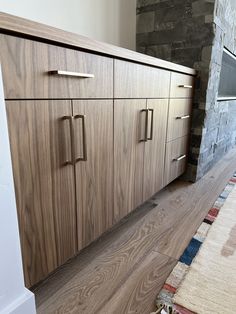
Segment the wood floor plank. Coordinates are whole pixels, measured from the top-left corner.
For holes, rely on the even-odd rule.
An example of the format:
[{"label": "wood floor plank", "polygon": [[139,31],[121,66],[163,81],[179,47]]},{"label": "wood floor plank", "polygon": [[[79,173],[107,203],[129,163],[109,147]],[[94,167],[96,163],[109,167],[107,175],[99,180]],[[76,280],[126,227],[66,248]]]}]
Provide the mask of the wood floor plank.
[{"label": "wood floor plank", "polygon": [[137,228],[129,230],[112,244],[109,248],[99,255],[92,261],[87,261],[87,267],[75,274],[72,279],[68,282],[49,299],[40,306],[38,308],[38,313],[51,313],[54,311],[57,313],[96,313],[97,309],[104,305],[126,279],[136,266],[150,251],[155,246],[152,239],[153,228],[155,228],[154,222],[148,222],[141,228]]},{"label": "wood floor plank", "polygon": [[[139,211],[131,215],[120,225],[90,246],[42,285],[35,291],[38,310],[38,314],[59,313],[96,313],[100,309],[109,307],[110,300],[116,296],[125,294],[126,283],[132,291],[139,289],[138,276],[134,275],[153,251],[162,253],[170,256],[172,260],[179,257],[209,209],[226,184],[228,180],[236,168],[235,149],[226,156],[203,178],[196,183],[192,184],[185,182],[175,181],[159,193]],[[126,305],[132,308],[141,306],[142,301],[135,297],[137,305]],[[149,293],[146,298],[153,304],[153,294]],[[130,312],[119,312],[125,314]]]},{"label": "wood floor plank", "polygon": [[[187,245],[203,220],[205,216],[215,201],[226,185],[231,176],[236,169],[235,149],[224,158],[203,178],[194,184],[185,188],[183,192],[176,199],[174,203],[172,198],[168,198],[160,202],[157,207],[178,211],[179,213],[178,217],[176,217],[174,224],[170,224],[168,229],[167,227],[165,233],[158,240],[157,251],[174,258],[179,259]],[[182,188],[178,190],[177,196],[179,193]]]},{"label": "wood floor plank", "polygon": [[155,300],[157,293],[162,287],[166,279],[178,261],[153,251],[152,251],[132,273],[118,290],[106,304],[102,309],[98,311],[98,314],[122,314],[120,313],[132,314],[136,313],[149,314],[155,307]]},{"label": "wood floor plank", "polygon": [[34,287],[33,291],[36,295],[36,300],[38,308],[54,294],[59,290],[64,287],[66,283],[70,281],[74,276],[80,272],[86,272],[87,267],[93,260],[97,263],[97,258],[103,253],[108,251],[112,251],[113,246],[116,246],[117,242],[113,239],[122,239],[122,235],[145,216],[156,206],[154,202],[147,202],[142,206],[141,206],[136,210],[132,213],[132,216],[125,217],[119,224],[115,226],[106,234],[105,234],[96,241],[89,245],[89,247],[81,251],[80,254],[69,261],[56,270],[47,280]]}]

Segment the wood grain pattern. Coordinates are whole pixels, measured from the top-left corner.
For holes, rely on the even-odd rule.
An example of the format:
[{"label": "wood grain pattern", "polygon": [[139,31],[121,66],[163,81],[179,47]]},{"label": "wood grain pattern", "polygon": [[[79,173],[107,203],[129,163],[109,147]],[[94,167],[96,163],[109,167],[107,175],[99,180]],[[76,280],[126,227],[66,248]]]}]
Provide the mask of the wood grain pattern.
[{"label": "wood grain pattern", "polygon": [[[168,120],[167,137],[166,141],[170,141],[175,139],[186,135],[190,133],[191,112],[192,112],[192,99],[170,99],[169,108]],[[190,116],[188,119],[184,119],[182,120],[176,118],[179,117],[186,116],[186,114]]]},{"label": "wood grain pattern", "polygon": [[143,173],[144,151],[144,142],[140,142],[142,135],[142,117],[141,110],[146,108],[146,100],[131,99],[133,100],[115,100],[114,103],[114,206],[115,220],[116,222],[138,206],[143,202]]},{"label": "wood grain pattern", "polygon": [[[64,284],[52,297],[39,306],[37,310],[39,314],[44,313],[53,313],[53,311],[60,313],[70,312],[71,313],[95,313],[101,309],[115,293],[118,287],[122,286],[133,271],[138,263],[140,263],[154,245],[153,232],[155,227],[152,222],[145,220],[145,224],[135,229],[125,230],[124,234],[120,234],[120,238],[113,239],[114,241],[99,254],[93,259],[86,258],[88,264],[81,271],[79,270],[70,276],[70,280],[65,279]],[[123,299],[119,301],[123,304]]]},{"label": "wood grain pattern", "polygon": [[[78,230],[78,243],[79,249],[84,247],[97,238],[104,232],[112,226],[113,222],[113,100],[75,100],[73,103],[73,114],[85,115],[85,125],[87,149],[87,161],[78,161],[76,164],[76,186],[77,208]],[[81,119],[75,122],[75,140],[77,143],[76,156],[83,156],[81,133]]]},{"label": "wood grain pattern", "polygon": [[[188,136],[183,136],[185,137],[182,137],[167,143],[166,146],[165,168],[165,185],[166,185],[182,174],[183,174],[186,168],[187,163],[188,143]],[[186,157],[179,161],[175,160],[179,157],[184,155],[186,155]]]},{"label": "wood grain pattern", "polygon": [[61,117],[71,114],[71,110],[70,101],[6,101],[8,120],[15,187],[20,230],[21,242],[24,264],[25,281],[28,287],[43,279],[58,266],[74,255],[76,251],[75,197],[74,193],[73,178],[74,174],[72,165],[63,166],[64,154],[61,149],[62,136],[66,137],[66,141],[68,141],[68,132],[62,134],[64,126]]},{"label": "wood grain pattern", "polygon": [[[194,85],[194,77],[192,77],[192,76],[173,72],[172,74],[171,72],[171,80],[170,97],[173,98],[182,98],[180,97],[187,98],[191,98],[193,97]],[[183,85],[192,86],[192,88],[185,88],[180,86]]]},{"label": "wood grain pattern", "polygon": [[79,48],[92,51],[96,53],[99,53],[138,62],[172,70],[175,71],[196,75],[196,70],[180,65],[156,58],[139,53],[126,49],[101,42],[79,35],[61,30],[53,27],[42,24],[22,18],[1,12],[0,13],[0,30],[3,32],[8,32],[16,33],[22,36],[36,37],[42,40],[48,40],[57,44],[65,44],[75,48]]},{"label": "wood grain pattern", "polygon": [[117,98],[168,98],[169,96],[170,76],[170,72],[165,70],[155,68],[129,62],[118,60],[114,60],[114,97]]},{"label": "wood grain pattern", "polygon": [[[164,185],[164,172],[165,150],[165,143],[167,123],[168,104],[168,100],[154,100],[147,99],[147,107],[153,109],[153,139],[145,143],[144,165],[143,198],[145,200],[149,199],[152,195],[160,190]],[[149,124],[151,126],[151,120]]]},{"label": "wood grain pattern", "polygon": [[[205,217],[207,213],[226,185],[231,176],[235,172],[236,164],[233,156],[235,156],[236,151],[234,148],[200,180],[194,184],[189,185],[187,189],[182,188],[178,189],[180,193],[175,197],[176,204],[173,199],[169,199],[165,204],[159,204],[162,206],[167,206],[172,211],[180,212],[178,218],[176,218],[174,224],[171,223],[167,229],[164,237],[159,239],[157,251],[163,254],[165,254],[173,258],[179,259],[186,247]],[[178,186],[181,187],[181,182],[178,182]],[[184,213],[182,213],[182,208],[184,209]]]},{"label": "wood grain pattern", "polygon": [[[175,259],[178,259],[206,214],[226,184],[236,167],[235,148],[217,165],[199,181],[193,184],[179,181],[175,181],[155,196],[152,203],[148,203],[139,211],[128,217],[125,221],[103,237],[102,241],[97,242],[90,246],[79,255],[50,278],[35,291],[36,295],[37,308],[38,314],[59,313],[63,312],[88,314],[100,312],[109,303],[113,310],[113,299],[115,308],[137,309],[142,308],[142,303],[152,305],[159,290],[159,285],[155,292],[155,297],[152,290],[142,294],[139,287],[146,287],[149,272],[156,275],[156,269],[162,265],[162,273],[167,275],[171,261],[166,265],[168,269],[164,268],[162,255],[159,261],[152,255],[152,251],[161,252]],[[151,313],[149,306],[140,313],[145,314]],[[127,293],[131,298],[122,298]],[[142,269],[143,262],[145,265]]]},{"label": "wood grain pattern", "polygon": [[[113,61],[112,59],[83,52],[20,38],[0,34],[0,44],[1,42],[0,57],[2,66],[4,85],[5,98],[10,99],[18,99],[31,98],[35,99],[46,98],[113,98]],[[47,73],[54,70],[61,70],[94,74],[94,78],[82,78],[66,76],[60,76]]]},{"label": "wood grain pattern", "polygon": [[150,313],[155,307],[155,300],[157,293],[163,286],[167,277],[176,264],[176,260],[160,254],[157,252],[153,251],[146,257],[144,259],[140,265],[138,265],[127,279],[119,288],[106,304],[98,313],[101,314],[118,314],[123,313],[127,314],[136,313]]}]

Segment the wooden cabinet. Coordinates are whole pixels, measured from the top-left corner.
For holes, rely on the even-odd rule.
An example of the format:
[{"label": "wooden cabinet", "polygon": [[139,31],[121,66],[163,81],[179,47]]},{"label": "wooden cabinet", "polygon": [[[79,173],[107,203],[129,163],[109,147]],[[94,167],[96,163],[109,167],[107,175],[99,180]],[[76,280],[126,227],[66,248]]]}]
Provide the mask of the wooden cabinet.
[{"label": "wooden cabinet", "polygon": [[6,101],[8,121],[15,187],[24,267],[26,285],[31,286],[44,278],[58,266],[76,253],[76,232],[74,179],[73,166],[64,162],[70,157],[64,149],[68,146],[70,139],[68,124],[62,117],[71,116],[71,101],[52,100],[27,100],[25,101]]},{"label": "wooden cabinet", "polygon": [[164,185],[164,172],[165,150],[166,129],[167,125],[168,104],[168,100],[162,99],[148,99],[147,102],[148,116],[149,120],[148,127],[148,136],[149,140],[145,143],[144,166],[143,198],[145,200],[149,199],[152,195],[159,191]]},{"label": "wooden cabinet", "polygon": [[78,248],[79,250],[87,245],[98,237],[112,226],[113,220],[113,100],[73,100],[74,129],[75,145],[75,155],[76,161],[75,165],[76,179],[77,214],[78,234]]},{"label": "wooden cabinet", "polygon": [[0,56],[8,119],[15,188],[26,285],[30,287],[46,277],[59,266],[101,235],[122,218],[184,172],[187,159],[188,137],[190,129],[191,101],[193,93],[195,70],[114,46],[102,43],[25,20],[0,13]]},{"label": "wooden cabinet", "polygon": [[114,205],[115,221],[117,221],[126,215],[143,202],[143,177],[144,155],[144,142],[140,140],[144,139],[144,119],[143,121],[144,114],[143,109],[146,109],[146,100],[140,99],[133,99],[127,100],[115,100],[114,103]]}]

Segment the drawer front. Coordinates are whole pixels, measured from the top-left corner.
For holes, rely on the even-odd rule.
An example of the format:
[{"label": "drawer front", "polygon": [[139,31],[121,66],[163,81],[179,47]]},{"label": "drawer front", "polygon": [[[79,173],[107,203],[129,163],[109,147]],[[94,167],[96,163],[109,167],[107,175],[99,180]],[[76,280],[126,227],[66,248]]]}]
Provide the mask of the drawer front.
[{"label": "drawer front", "polygon": [[169,71],[156,68],[133,63],[119,60],[115,60],[114,75],[114,94],[115,98],[168,98],[169,96],[170,75]]},{"label": "drawer front", "polygon": [[[32,98],[113,98],[113,61],[112,59],[83,52],[20,38],[4,35],[0,35],[1,45],[0,53],[2,66],[5,94],[5,98],[11,99]],[[66,71],[57,73],[51,71]]]},{"label": "drawer front", "polygon": [[192,76],[173,72],[171,75],[171,82],[170,97],[173,98],[180,98],[182,97],[191,98],[193,97],[194,83],[194,77]]},{"label": "drawer front", "polygon": [[188,143],[188,136],[184,136],[186,137],[179,138],[166,144],[166,150],[165,171],[165,185],[166,185],[182,174],[183,174],[186,168],[187,161]]},{"label": "drawer front", "polygon": [[167,142],[171,141],[177,138],[182,137],[190,133],[190,128],[191,115],[192,107],[192,99],[186,99],[170,99],[169,108],[168,122],[167,137]]}]

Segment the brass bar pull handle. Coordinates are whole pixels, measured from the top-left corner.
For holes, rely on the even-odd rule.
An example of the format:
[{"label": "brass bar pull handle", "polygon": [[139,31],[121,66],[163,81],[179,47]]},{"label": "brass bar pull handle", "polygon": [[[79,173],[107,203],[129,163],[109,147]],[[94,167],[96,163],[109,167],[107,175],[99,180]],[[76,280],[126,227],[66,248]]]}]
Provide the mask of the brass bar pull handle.
[{"label": "brass bar pull handle", "polygon": [[153,138],[153,119],[154,109],[149,109],[147,110],[151,112],[151,123],[150,136],[146,138],[148,139],[146,140],[152,140]]},{"label": "brass bar pull handle", "polygon": [[179,161],[187,157],[186,156],[185,154],[183,155],[182,155],[177,158],[173,159],[173,161]]},{"label": "brass bar pull handle", "polygon": [[179,85],[180,88],[185,88],[192,89],[194,87],[191,85]]},{"label": "brass bar pull handle", "polygon": [[69,164],[73,165],[74,154],[73,145],[73,125],[72,116],[63,116],[62,119],[62,121],[68,120],[69,122],[69,129],[70,141],[71,155],[71,159],[66,159],[63,163],[64,165],[68,165]]},{"label": "brass bar pull handle", "polygon": [[82,123],[82,132],[83,148],[83,157],[77,157],[75,158],[75,162],[82,161],[87,161],[87,147],[86,136],[85,119],[86,116],[84,115],[76,115],[75,114],[74,119],[81,119]]},{"label": "brass bar pull handle", "polygon": [[54,75],[65,76],[69,76],[83,78],[94,78],[94,74],[84,73],[68,71],[60,70],[52,70],[54,71],[50,71],[47,73]]},{"label": "brass bar pull handle", "polygon": [[178,116],[175,118],[181,120],[190,118],[190,115],[185,115],[183,116]]},{"label": "brass bar pull handle", "polygon": [[144,139],[140,139],[140,142],[146,142],[148,139],[148,109],[142,109],[141,112],[145,112],[145,134]]}]

